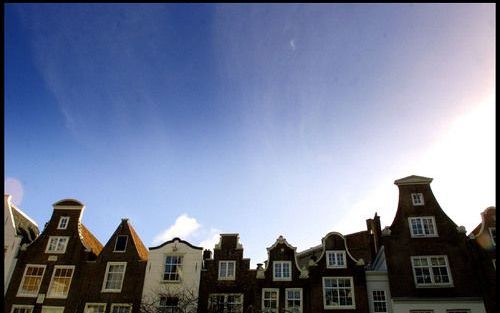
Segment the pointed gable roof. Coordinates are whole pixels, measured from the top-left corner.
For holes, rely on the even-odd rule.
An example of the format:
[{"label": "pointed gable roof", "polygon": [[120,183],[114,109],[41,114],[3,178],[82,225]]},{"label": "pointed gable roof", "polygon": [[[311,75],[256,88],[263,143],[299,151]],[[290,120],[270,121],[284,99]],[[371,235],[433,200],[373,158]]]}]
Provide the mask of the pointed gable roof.
[{"label": "pointed gable roof", "polygon": [[393,183],[399,186],[400,185],[410,185],[425,184],[429,184],[432,182],[433,178],[424,177],[422,176],[412,175],[397,180]]},{"label": "pointed gable roof", "polygon": [[129,242],[131,241],[139,259],[144,261],[148,259],[149,252],[145,246],[135,230],[129,222],[128,218],[122,218],[120,223],[106,244],[104,250],[108,252],[113,252],[115,243],[118,236],[123,235],[130,237]]},{"label": "pointed gable roof", "polygon": [[103,247],[103,246],[98,240],[84,225],[80,223],[79,225],[80,235],[82,242],[85,247],[89,249],[97,256],[102,251]]},{"label": "pointed gable roof", "polygon": [[140,259],[143,260],[147,260],[149,254],[148,250],[138,235],[135,230],[129,222],[128,219],[123,219],[121,223],[125,222],[125,224],[129,229],[130,233]]}]

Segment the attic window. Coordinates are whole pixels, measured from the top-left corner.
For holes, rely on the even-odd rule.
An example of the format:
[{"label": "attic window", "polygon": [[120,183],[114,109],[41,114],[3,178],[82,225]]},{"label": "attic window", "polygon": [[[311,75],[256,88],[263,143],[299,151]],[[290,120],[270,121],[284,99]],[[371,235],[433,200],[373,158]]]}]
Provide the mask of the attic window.
[{"label": "attic window", "polygon": [[422,206],[424,205],[424,201],[423,194],[421,193],[412,193],[411,196],[413,205],[416,206]]},{"label": "attic window", "polygon": [[128,239],[128,236],[126,235],[119,235],[116,240],[114,252],[125,252],[126,250],[127,243]]},{"label": "attic window", "polygon": [[59,223],[57,229],[66,229],[68,225],[69,219],[68,215],[60,218]]},{"label": "attic window", "polygon": [[344,250],[337,250],[333,251],[328,251],[326,252],[327,260],[327,268],[346,268],[346,254]]}]

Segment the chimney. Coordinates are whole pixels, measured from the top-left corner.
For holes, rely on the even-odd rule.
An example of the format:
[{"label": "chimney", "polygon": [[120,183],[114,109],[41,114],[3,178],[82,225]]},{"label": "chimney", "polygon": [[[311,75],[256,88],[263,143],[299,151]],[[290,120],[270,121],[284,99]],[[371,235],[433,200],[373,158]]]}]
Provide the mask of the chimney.
[{"label": "chimney", "polygon": [[212,254],[211,250],[207,249],[206,248],[203,252],[203,258],[204,260],[211,259],[212,255]]}]

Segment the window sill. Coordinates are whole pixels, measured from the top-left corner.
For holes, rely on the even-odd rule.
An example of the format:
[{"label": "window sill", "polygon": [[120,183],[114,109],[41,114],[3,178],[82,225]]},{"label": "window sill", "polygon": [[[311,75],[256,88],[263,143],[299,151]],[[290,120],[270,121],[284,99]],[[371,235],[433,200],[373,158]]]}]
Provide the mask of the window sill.
[{"label": "window sill", "polygon": [[417,288],[424,288],[422,289],[429,288],[453,288],[454,286],[453,284],[449,283],[445,284],[434,284],[418,285],[414,286]]},{"label": "window sill", "polygon": [[324,306],[324,309],[327,310],[342,310],[349,309],[347,310],[353,309],[353,310],[355,309],[355,305],[346,306],[342,306],[340,305],[338,306]]},{"label": "window sill", "polygon": [[101,290],[101,293],[121,293],[121,289],[119,290]]},{"label": "window sill", "polygon": [[181,280],[164,280],[160,281],[160,283],[165,284],[171,283],[178,284],[182,282]]}]

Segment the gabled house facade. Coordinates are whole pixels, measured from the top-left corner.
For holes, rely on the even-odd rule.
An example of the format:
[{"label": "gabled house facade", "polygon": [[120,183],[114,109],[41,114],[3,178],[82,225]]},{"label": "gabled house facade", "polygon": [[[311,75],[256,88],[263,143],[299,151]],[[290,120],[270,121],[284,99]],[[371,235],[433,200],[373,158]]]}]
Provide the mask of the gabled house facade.
[{"label": "gabled house facade", "polygon": [[144,285],[142,293],[142,312],[162,312],[166,313],[175,312],[191,313],[197,310],[200,279],[200,275],[203,264],[202,254],[204,248],[195,246],[186,241],[176,237],[157,246],[149,248],[149,257],[144,278]]},{"label": "gabled house facade", "polygon": [[215,245],[213,259],[210,250],[205,250],[203,254],[203,261],[204,265],[201,272],[201,276],[199,292],[198,313],[229,313],[258,312],[259,307],[255,307],[256,303],[256,270],[250,270],[250,260],[243,257],[243,247],[239,242],[239,234],[221,234],[219,243]]},{"label": "gabled house facade", "polygon": [[410,176],[394,181],[399,189],[399,200],[396,215],[390,227],[386,227],[382,232],[382,238],[392,301],[392,308],[394,312],[424,313],[450,313],[461,312],[480,313],[485,311],[478,279],[475,277],[471,251],[464,227],[458,227],[443,211],[434,196],[430,186],[432,178],[417,176]]},{"label": "gabled house facade", "polygon": [[17,256],[22,245],[27,245],[34,241],[39,234],[38,224],[16,206],[12,202],[12,196],[6,194],[4,197],[4,296],[8,288],[9,282],[17,262]]},{"label": "gabled house facade", "polygon": [[111,237],[97,257],[95,261],[87,261],[84,268],[84,275],[87,279],[81,282],[82,286],[82,291],[81,296],[84,301],[80,302],[77,312],[92,313],[136,313],[140,311],[141,298],[146,266],[148,259],[148,251],[127,218],[121,220],[121,222]]},{"label": "gabled house facade", "polygon": [[299,313],[308,311],[310,298],[308,284],[308,271],[300,269],[296,256],[296,247],[289,244],[283,236],[279,236],[273,245],[267,249],[268,257],[264,268],[260,265],[258,265],[256,276],[256,297],[255,306],[260,307],[260,311],[268,313],[289,312],[294,312]]},{"label": "gabled house facade", "polygon": [[487,208],[484,212],[481,213],[482,222],[470,233],[469,238],[471,238],[472,244],[472,248],[475,254],[475,268],[481,283],[480,285],[486,307],[486,311],[490,313],[496,312],[496,208],[492,206]]},{"label": "gabled house facade", "polygon": [[338,232],[331,232],[322,239],[322,252],[316,261],[309,266],[309,276],[311,304],[309,312],[330,312],[335,309],[335,312],[367,312],[368,310],[366,287],[365,262],[363,258],[357,258],[351,253],[347,242],[347,238]]},{"label": "gabled house facade", "polygon": [[87,229],[81,222],[84,206],[81,202],[71,199],[65,199],[53,204],[53,214],[43,231],[31,244],[21,249],[5,298],[4,312],[15,313],[62,313],[77,312],[83,300],[82,295],[82,287],[87,279],[84,269],[86,261],[95,261],[103,246]]}]

